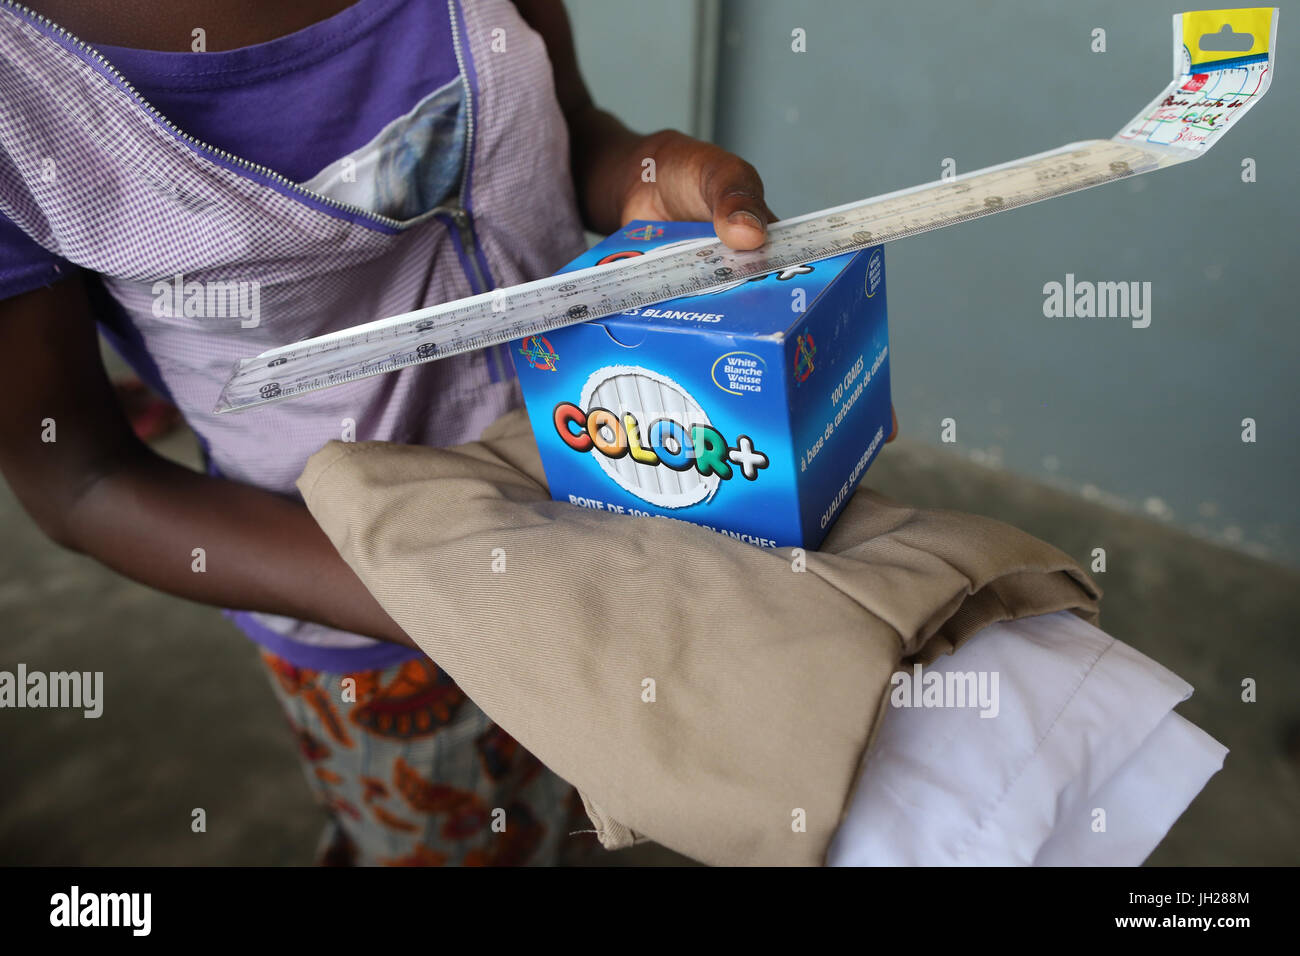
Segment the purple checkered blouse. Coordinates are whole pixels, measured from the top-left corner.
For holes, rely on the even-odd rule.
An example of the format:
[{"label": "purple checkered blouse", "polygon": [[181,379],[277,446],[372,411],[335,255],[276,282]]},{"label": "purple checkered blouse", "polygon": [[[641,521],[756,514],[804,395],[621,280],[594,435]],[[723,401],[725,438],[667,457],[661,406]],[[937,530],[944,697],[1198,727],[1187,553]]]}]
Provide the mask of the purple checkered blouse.
[{"label": "purple checkered blouse", "polygon": [[[585,247],[568,165],[567,131],[557,103],[545,46],[506,0],[362,0],[337,15],[282,39],[232,52],[179,54],[92,48],[20,6],[0,8],[0,296],[46,284],[74,267],[99,275],[105,293],[101,326],[142,376],[172,398],[198,435],[214,473],[289,495],[308,456],[333,437],[443,445],[474,439],[485,425],[520,401],[508,348],[499,347],[385,375],[237,415],[212,415],[220,388],[237,359],[310,336],[551,273]],[[298,665],[344,672],[387,666],[412,652],[304,622],[238,612],[235,617],[252,637]],[[290,141],[303,128],[311,130],[309,150]]]}]

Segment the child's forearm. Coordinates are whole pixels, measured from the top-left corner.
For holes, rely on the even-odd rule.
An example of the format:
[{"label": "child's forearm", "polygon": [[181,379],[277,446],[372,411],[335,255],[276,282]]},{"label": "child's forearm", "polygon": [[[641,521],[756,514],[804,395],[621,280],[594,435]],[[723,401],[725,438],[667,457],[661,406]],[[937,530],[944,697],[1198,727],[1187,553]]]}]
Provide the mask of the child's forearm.
[{"label": "child's forearm", "polygon": [[603,234],[613,232],[621,225],[621,214],[628,195],[639,179],[645,138],[631,131],[612,114],[589,104],[568,117],[570,137],[571,163],[579,207],[585,225],[593,231]]},{"label": "child's forearm", "polygon": [[56,542],[96,558],[137,581],[189,599],[224,606],[283,614],[407,645],[409,641],[355,577],[301,504],[263,490],[199,474],[160,458],[134,436],[103,368],[91,308],[79,277],[0,302],[0,353],[20,357],[0,389],[0,468],[17,498],[43,531]]},{"label": "child's forearm", "polygon": [[94,558],[138,582],[186,599],[221,606],[280,614],[414,647],[413,643],[373,599],[301,503],[256,488],[190,471],[145,451],[97,478],[67,513],[63,543]]}]

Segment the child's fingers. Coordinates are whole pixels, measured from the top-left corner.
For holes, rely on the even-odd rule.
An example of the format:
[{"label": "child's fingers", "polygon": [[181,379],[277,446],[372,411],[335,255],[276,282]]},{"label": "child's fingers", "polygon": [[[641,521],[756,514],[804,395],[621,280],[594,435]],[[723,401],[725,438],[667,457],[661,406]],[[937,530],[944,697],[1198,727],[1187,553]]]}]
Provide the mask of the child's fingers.
[{"label": "child's fingers", "polygon": [[775,218],[765,204],[763,181],[753,166],[736,156],[710,144],[699,144],[700,178],[700,192],[711,214],[715,230],[722,241],[735,249],[751,249],[762,245],[766,238],[766,224]]}]

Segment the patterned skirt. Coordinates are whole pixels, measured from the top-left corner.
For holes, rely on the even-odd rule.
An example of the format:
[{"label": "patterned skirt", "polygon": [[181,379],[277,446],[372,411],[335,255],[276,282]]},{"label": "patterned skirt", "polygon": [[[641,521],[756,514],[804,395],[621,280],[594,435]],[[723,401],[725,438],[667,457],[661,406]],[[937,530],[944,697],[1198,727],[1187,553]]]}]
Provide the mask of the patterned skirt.
[{"label": "patterned skirt", "polygon": [[310,785],[332,816],[319,863],[349,865],[551,865],[591,861],[600,850],[576,792],[493,722],[430,659],[411,660],[383,670],[336,674],[301,668],[264,650],[261,655],[296,738]]}]

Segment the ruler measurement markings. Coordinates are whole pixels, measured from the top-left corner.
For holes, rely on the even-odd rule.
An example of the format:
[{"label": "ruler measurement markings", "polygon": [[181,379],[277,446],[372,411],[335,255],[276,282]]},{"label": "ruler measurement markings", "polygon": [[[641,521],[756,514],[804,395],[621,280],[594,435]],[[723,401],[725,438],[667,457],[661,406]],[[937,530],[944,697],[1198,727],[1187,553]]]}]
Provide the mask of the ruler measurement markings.
[{"label": "ruler measurement markings", "polygon": [[[1065,152],[1028,161],[843,207],[839,211],[771,224],[767,246],[759,250],[735,252],[710,239],[665,253],[627,260],[635,269],[606,267],[575,279],[561,274],[469,303],[439,307],[349,334],[270,351],[255,359],[243,360],[223,393],[224,410],[251,407],[417,364],[542,333],[574,322],[600,318],[663,301],[701,294],[732,283],[995,213],[1157,168],[1161,157],[1136,146],[1107,143],[1084,145]],[[411,348],[358,355],[345,368],[317,370],[311,367],[341,352],[363,351],[401,340],[411,341]],[[272,359],[285,361],[276,367],[268,366]]]}]

